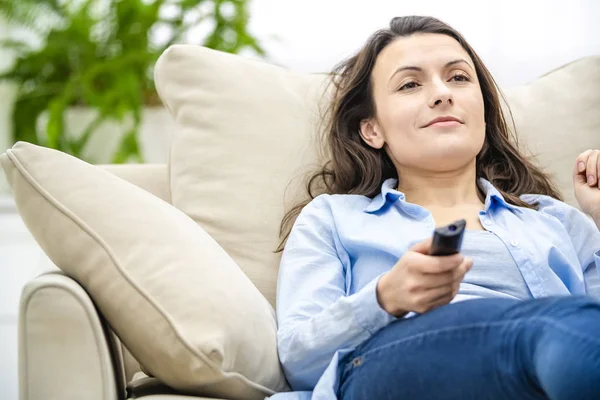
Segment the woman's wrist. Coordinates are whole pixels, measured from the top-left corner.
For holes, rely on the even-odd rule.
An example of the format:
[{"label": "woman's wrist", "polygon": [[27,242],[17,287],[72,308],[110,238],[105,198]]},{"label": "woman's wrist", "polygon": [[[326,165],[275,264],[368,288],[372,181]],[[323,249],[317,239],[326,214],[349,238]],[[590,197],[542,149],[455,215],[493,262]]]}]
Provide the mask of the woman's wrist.
[{"label": "woman's wrist", "polygon": [[379,279],[376,285],[376,293],[377,301],[380,307],[384,310],[389,313],[388,309],[386,307],[386,302],[384,298],[384,294],[386,290],[385,287],[385,279],[387,275],[388,274],[383,274]]},{"label": "woman's wrist", "polygon": [[386,278],[389,275],[386,273],[380,277],[377,283],[376,288],[376,296],[380,307],[389,314],[397,318],[401,318],[409,312],[407,311],[397,309],[390,305],[390,300],[388,296],[390,292],[389,288],[386,287],[389,283]]}]

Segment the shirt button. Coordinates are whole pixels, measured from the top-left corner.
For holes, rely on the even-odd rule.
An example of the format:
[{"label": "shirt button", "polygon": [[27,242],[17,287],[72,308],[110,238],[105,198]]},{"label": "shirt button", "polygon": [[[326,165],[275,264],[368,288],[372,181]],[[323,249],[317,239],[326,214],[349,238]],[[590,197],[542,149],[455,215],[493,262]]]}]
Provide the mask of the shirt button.
[{"label": "shirt button", "polygon": [[516,239],[512,239],[510,242],[511,245],[516,247],[517,245],[518,247],[519,243]]},{"label": "shirt button", "polygon": [[482,221],[484,225],[488,226],[492,224],[490,220],[488,219],[483,219]]}]

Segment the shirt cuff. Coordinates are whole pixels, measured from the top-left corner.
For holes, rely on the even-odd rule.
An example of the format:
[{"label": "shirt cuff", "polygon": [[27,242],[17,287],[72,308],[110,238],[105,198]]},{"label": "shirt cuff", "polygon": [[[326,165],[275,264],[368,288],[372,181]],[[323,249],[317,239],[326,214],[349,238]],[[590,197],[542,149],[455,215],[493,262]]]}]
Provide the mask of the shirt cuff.
[{"label": "shirt cuff", "polygon": [[377,300],[376,288],[379,280],[383,274],[382,274],[370,282],[358,292],[350,296],[352,298],[350,303],[356,319],[361,327],[371,334],[373,334],[393,321],[398,319],[386,311],[380,306]]}]

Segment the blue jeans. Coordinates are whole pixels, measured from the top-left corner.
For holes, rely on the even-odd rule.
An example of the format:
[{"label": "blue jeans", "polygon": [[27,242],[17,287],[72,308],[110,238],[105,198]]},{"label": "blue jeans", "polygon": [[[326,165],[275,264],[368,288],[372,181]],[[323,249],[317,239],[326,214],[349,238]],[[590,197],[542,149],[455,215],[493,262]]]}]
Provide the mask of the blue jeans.
[{"label": "blue jeans", "polygon": [[556,296],[523,301],[506,299],[474,299],[446,305],[412,318],[395,321],[379,331],[340,361],[341,376],[338,397],[344,400],[372,399],[383,400],[488,400],[504,399],[509,400],[548,399],[555,400],[585,400],[600,399],[600,302],[590,296]]}]

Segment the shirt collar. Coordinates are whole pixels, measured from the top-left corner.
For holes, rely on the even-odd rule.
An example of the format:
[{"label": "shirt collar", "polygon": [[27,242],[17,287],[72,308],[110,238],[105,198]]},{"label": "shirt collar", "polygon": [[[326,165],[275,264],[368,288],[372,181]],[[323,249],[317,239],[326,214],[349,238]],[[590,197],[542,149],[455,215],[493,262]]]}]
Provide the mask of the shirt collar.
[{"label": "shirt collar", "polygon": [[495,201],[500,205],[512,211],[520,213],[523,211],[519,207],[511,204],[507,202],[498,189],[493,186],[489,181],[483,178],[479,178],[479,184],[482,189],[486,195],[485,203],[484,208],[486,213]]},{"label": "shirt collar", "polygon": [[405,195],[401,192],[394,189],[397,187],[397,180],[393,178],[389,178],[382,183],[381,189],[381,193],[374,197],[364,210],[366,212],[370,213],[379,211],[388,201],[392,203],[398,200],[405,201]]},{"label": "shirt collar", "polygon": [[[389,178],[383,182],[381,189],[381,193],[373,198],[369,204],[365,207],[364,211],[368,213],[373,213],[378,211],[384,207],[387,203],[392,203],[398,201],[405,202],[405,194],[396,190],[397,184],[397,179]],[[486,213],[494,203],[516,212],[522,212],[518,207],[508,203],[501,194],[490,182],[483,178],[479,178],[478,183],[486,195],[484,207]]]}]

